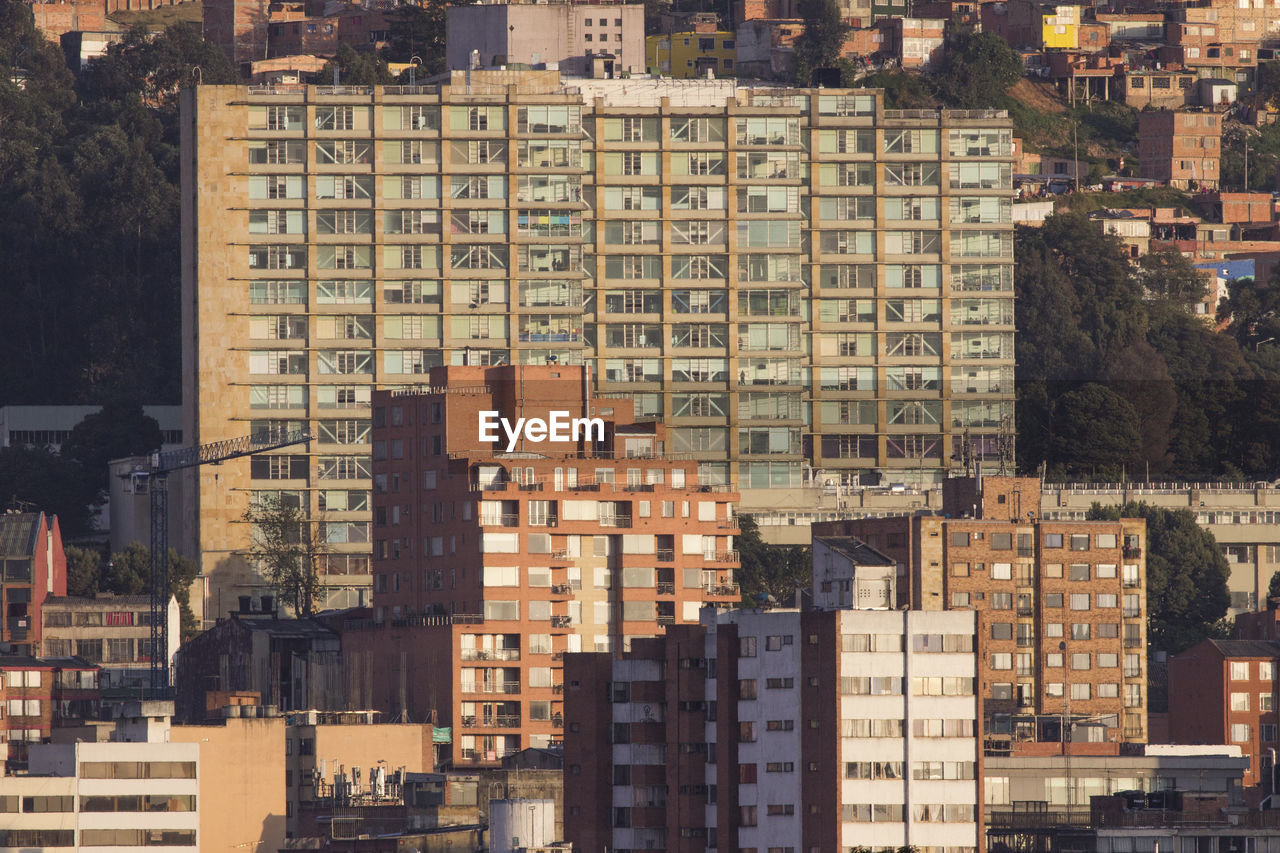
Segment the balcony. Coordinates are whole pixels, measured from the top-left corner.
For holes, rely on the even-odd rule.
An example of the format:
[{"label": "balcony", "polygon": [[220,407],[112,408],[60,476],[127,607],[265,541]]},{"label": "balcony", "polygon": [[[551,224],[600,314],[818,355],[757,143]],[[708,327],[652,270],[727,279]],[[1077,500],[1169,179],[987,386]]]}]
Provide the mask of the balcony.
[{"label": "balcony", "polygon": [[518,728],[522,725],[520,715],[497,715],[484,717],[468,716],[461,717],[461,726],[465,728]]},{"label": "balcony", "polygon": [[469,682],[463,681],[461,685],[461,693],[498,694],[518,695],[520,691],[520,682]]},{"label": "balcony", "polygon": [[674,562],[675,558],[675,554],[674,549],[657,549],[656,556],[657,561],[662,562]]},{"label": "balcony", "polygon": [[708,552],[704,553],[704,560],[711,562],[739,562],[739,552],[735,550]]},{"label": "balcony", "polygon": [[569,561],[572,559],[567,549],[560,549],[556,550],[552,550],[549,556],[552,561]]},{"label": "balcony", "polygon": [[1124,667],[1124,678],[1136,678],[1141,677],[1142,671],[1140,667]]},{"label": "balcony", "polygon": [[601,518],[599,522],[601,527],[632,528],[632,516],[616,516],[609,518]]},{"label": "balcony", "polygon": [[553,628],[569,628],[572,624],[571,616],[565,615],[553,615],[550,620],[550,623]]},{"label": "balcony", "polygon": [[673,614],[658,614],[656,617],[656,623],[660,626],[670,626],[674,624],[675,618]]},{"label": "balcony", "polygon": [[519,517],[517,513],[505,513],[503,514],[488,514],[481,517],[481,526],[489,526],[514,527],[519,526]]},{"label": "balcony", "polygon": [[1143,645],[1141,638],[1135,637],[1124,637],[1124,648],[1141,648]]},{"label": "balcony", "polygon": [[454,624],[484,624],[484,616],[481,614],[453,614],[451,618]]},{"label": "balcony", "polygon": [[1127,589],[1135,589],[1141,587],[1141,581],[1137,578],[1125,578],[1123,582],[1123,587]]},{"label": "balcony", "polygon": [[1033,616],[1033,608],[1029,606],[1018,606],[1016,612],[1019,617],[1028,617]]},{"label": "balcony", "polygon": [[484,661],[488,660],[501,661],[519,661],[521,658],[520,649],[462,649],[460,657],[464,661]]},{"label": "balcony", "polygon": [[477,479],[470,482],[470,491],[505,491],[510,483],[504,481],[495,481],[483,482]]},{"label": "balcony", "polygon": [[1137,546],[1126,545],[1122,547],[1122,556],[1127,559],[1135,559],[1140,558],[1142,554],[1142,549]]},{"label": "balcony", "polygon": [[675,587],[674,582],[657,582],[657,594],[662,595],[675,595]]},{"label": "balcony", "polygon": [[1123,614],[1124,618],[1137,618],[1141,616],[1141,611],[1140,607],[1123,607]]},{"label": "balcony", "polygon": [[716,596],[740,596],[740,588],[738,584],[734,583],[732,584],[723,584],[704,587],[704,592],[709,595]]},{"label": "balcony", "polygon": [[553,693],[558,694],[564,694],[564,687],[563,683],[557,683],[552,686]]},{"label": "balcony", "polygon": [[551,594],[560,597],[568,597],[571,593],[571,588],[569,584],[556,584],[551,587]]},{"label": "balcony", "polygon": [[1022,558],[1034,558],[1035,552],[1033,547],[1025,547],[1021,546],[1017,548],[1017,557]]}]

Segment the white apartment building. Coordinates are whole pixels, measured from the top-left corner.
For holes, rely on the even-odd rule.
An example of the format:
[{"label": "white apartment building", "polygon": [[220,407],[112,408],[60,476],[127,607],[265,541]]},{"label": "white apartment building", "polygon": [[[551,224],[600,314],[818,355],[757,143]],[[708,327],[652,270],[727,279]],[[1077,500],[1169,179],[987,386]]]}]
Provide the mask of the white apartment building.
[{"label": "white apartment building", "polygon": [[0,777],[0,851],[16,851],[94,848],[116,851],[185,851],[199,848],[199,815],[197,799],[199,780],[199,744],[168,743],[171,703],[133,703],[113,728],[92,725],[82,730],[66,730],[77,742],[32,745],[29,756],[28,774]]}]

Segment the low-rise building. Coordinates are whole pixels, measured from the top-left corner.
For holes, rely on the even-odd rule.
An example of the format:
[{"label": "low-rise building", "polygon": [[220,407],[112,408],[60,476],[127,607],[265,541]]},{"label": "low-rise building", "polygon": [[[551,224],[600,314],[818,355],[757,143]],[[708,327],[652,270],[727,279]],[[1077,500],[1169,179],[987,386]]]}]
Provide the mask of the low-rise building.
[{"label": "low-rise building", "polygon": [[1280,745],[1276,707],[1276,668],[1280,655],[1280,643],[1266,640],[1206,640],[1170,659],[1168,666],[1169,735],[1172,742],[1182,744],[1231,744],[1239,747],[1249,763],[1242,782],[1246,787],[1270,781],[1274,752]]},{"label": "low-rise building", "polygon": [[451,6],[446,11],[446,61],[448,69],[459,70],[481,67],[518,66],[557,68],[566,74],[591,75],[596,62],[604,62],[608,68],[605,76],[645,71],[644,5],[637,3],[574,3],[558,0],[554,2],[490,2]]},{"label": "low-rise building", "polygon": [[257,693],[262,704],[283,710],[340,710],[349,707],[341,651],[341,635],[318,619],[278,619],[273,612],[260,613],[239,612],[219,621],[210,629],[186,642],[177,652],[176,699],[179,719],[185,722],[199,722],[207,717],[206,696],[211,691]]},{"label": "low-rise building", "polygon": [[[43,630],[40,655],[54,658],[76,656],[100,667],[100,686],[107,697],[143,690],[149,686],[152,660],[150,597],[100,593],[92,598],[61,596],[45,599],[42,616]],[[181,636],[180,606],[171,595],[166,610],[168,648],[164,653],[171,673]]]},{"label": "low-rise building", "polygon": [[10,512],[0,515],[0,638],[0,654],[33,655],[40,649],[42,633],[42,605],[48,597],[66,595],[66,559],[57,517],[40,512]]},{"label": "low-rise building", "polygon": [[650,74],[684,78],[705,77],[708,73],[718,76],[732,75],[737,73],[737,55],[736,34],[732,31],[697,32],[685,31],[646,37],[646,64]]},{"label": "low-rise building", "polygon": [[32,745],[48,742],[57,729],[80,725],[83,721],[98,717],[101,696],[96,665],[79,658],[39,658],[28,656],[0,656],[0,673],[3,677],[0,698],[3,703],[3,714],[0,718],[0,729],[5,735],[0,741],[7,741],[7,749],[3,752],[6,768],[20,768],[27,766],[29,751]]},{"label": "low-rise building", "polygon": [[893,17],[879,22],[878,28],[884,34],[881,51],[898,62],[901,68],[908,69],[926,70],[934,67],[941,61],[944,50],[946,20],[939,18]]},{"label": "low-rise building", "polygon": [[1217,188],[1221,147],[1222,117],[1214,113],[1189,110],[1158,110],[1139,114],[1139,168],[1141,177],[1160,180],[1178,188]]},{"label": "low-rise building", "polygon": [[[0,820],[0,849],[105,848],[122,851],[165,849],[218,849],[204,845],[200,833],[201,808],[217,808],[200,794],[200,746],[193,744],[169,742],[171,703],[145,702],[126,707],[113,727],[97,727],[78,732],[74,742],[34,745],[31,750],[27,774],[0,777],[0,812],[8,812]],[[241,817],[221,812],[219,819],[232,823]],[[243,776],[253,775],[244,767],[240,768]]]}]

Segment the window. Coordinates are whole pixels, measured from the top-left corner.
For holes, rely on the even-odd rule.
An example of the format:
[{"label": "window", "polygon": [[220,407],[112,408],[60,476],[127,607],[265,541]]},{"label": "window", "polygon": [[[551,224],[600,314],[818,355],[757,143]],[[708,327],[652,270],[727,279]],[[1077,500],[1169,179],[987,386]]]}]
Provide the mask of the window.
[{"label": "window", "polygon": [[1249,694],[1242,692],[1232,692],[1230,695],[1230,710],[1235,711],[1249,711],[1250,707]]},{"label": "window", "polygon": [[1249,666],[1248,662],[1230,662],[1230,680],[1249,680]]},{"label": "window", "polygon": [[1090,606],[1090,598],[1088,593],[1074,593],[1070,595],[1070,610],[1089,610]]},{"label": "window", "polygon": [[1231,741],[1235,743],[1248,743],[1251,739],[1251,726],[1247,724],[1232,724],[1231,729]]}]

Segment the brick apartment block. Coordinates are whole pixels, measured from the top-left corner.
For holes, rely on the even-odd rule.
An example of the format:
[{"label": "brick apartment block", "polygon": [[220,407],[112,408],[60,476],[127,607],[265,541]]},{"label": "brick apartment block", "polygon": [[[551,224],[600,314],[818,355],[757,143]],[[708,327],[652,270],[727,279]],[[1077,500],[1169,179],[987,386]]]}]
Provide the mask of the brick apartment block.
[{"label": "brick apartment block", "polygon": [[1243,780],[1244,785],[1270,784],[1270,773],[1275,749],[1280,748],[1277,726],[1280,722],[1275,705],[1277,664],[1280,660],[1280,643],[1273,640],[1206,640],[1170,659],[1168,667],[1169,737],[1173,744],[1232,744],[1240,747],[1250,763]]},{"label": "brick apartment block", "polygon": [[[544,747],[561,739],[563,714],[562,659],[567,652],[624,650],[637,638],[654,636],[670,625],[697,623],[702,606],[737,603],[734,494],[723,486],[699,484],[696,460],[670,456],[663,424],[634,421],[630,399],[595,396],[583,368],[570,366],[436,367],[422,391],[376,392],[373,405],[374,619],[349,625],[342,642],[345,661],[367,683],[362,698],[378,709],[453,727],[453,764],[492,763],[527,746]],[[500,411],[505,418],[550,418],[553,410],[603,420],[603,434],[570,442],[523,442],[513,450],[480,441],[478,422],[483,411]]]},{"label": "brick apartment block", "polygon": [[986,747],[993,754],[1060,751],[1062,716],[1070,715],[1073,751],[1113,755],[1122,743],[1146,743],[1146,531],[1144,520],[1098,521],[1042,521],[1039,480],[1030,477],[954,478],[944,483],[942,513],[813,524],[813,536],[854,536],[899,562],[898,588],[898,605],[927,610],[971,609],[977,611],[983,641],[980,677],[983,692]]},{"label": "brick apartment block", "polygon": [[971,853],[984,848],[978,723],[981,701],[976,692],[976,614],[883,610],[707,611],[701,626],[679,626],[660,638],[635,642],[620,658],[601,654],[570,655],[566,663],[565,805],[567,838],[580,850],[797,850],[898,849],[908,844],[924,853]]},{"label": "brick apartment block", "polygon": [[1141,177],[1163,181],[1180,188],[1197,187],[1214,189],[1218,185],[1221,148],[1221,115],[1195,110],[1159,110],[1139,114],[1139,168]]}]

